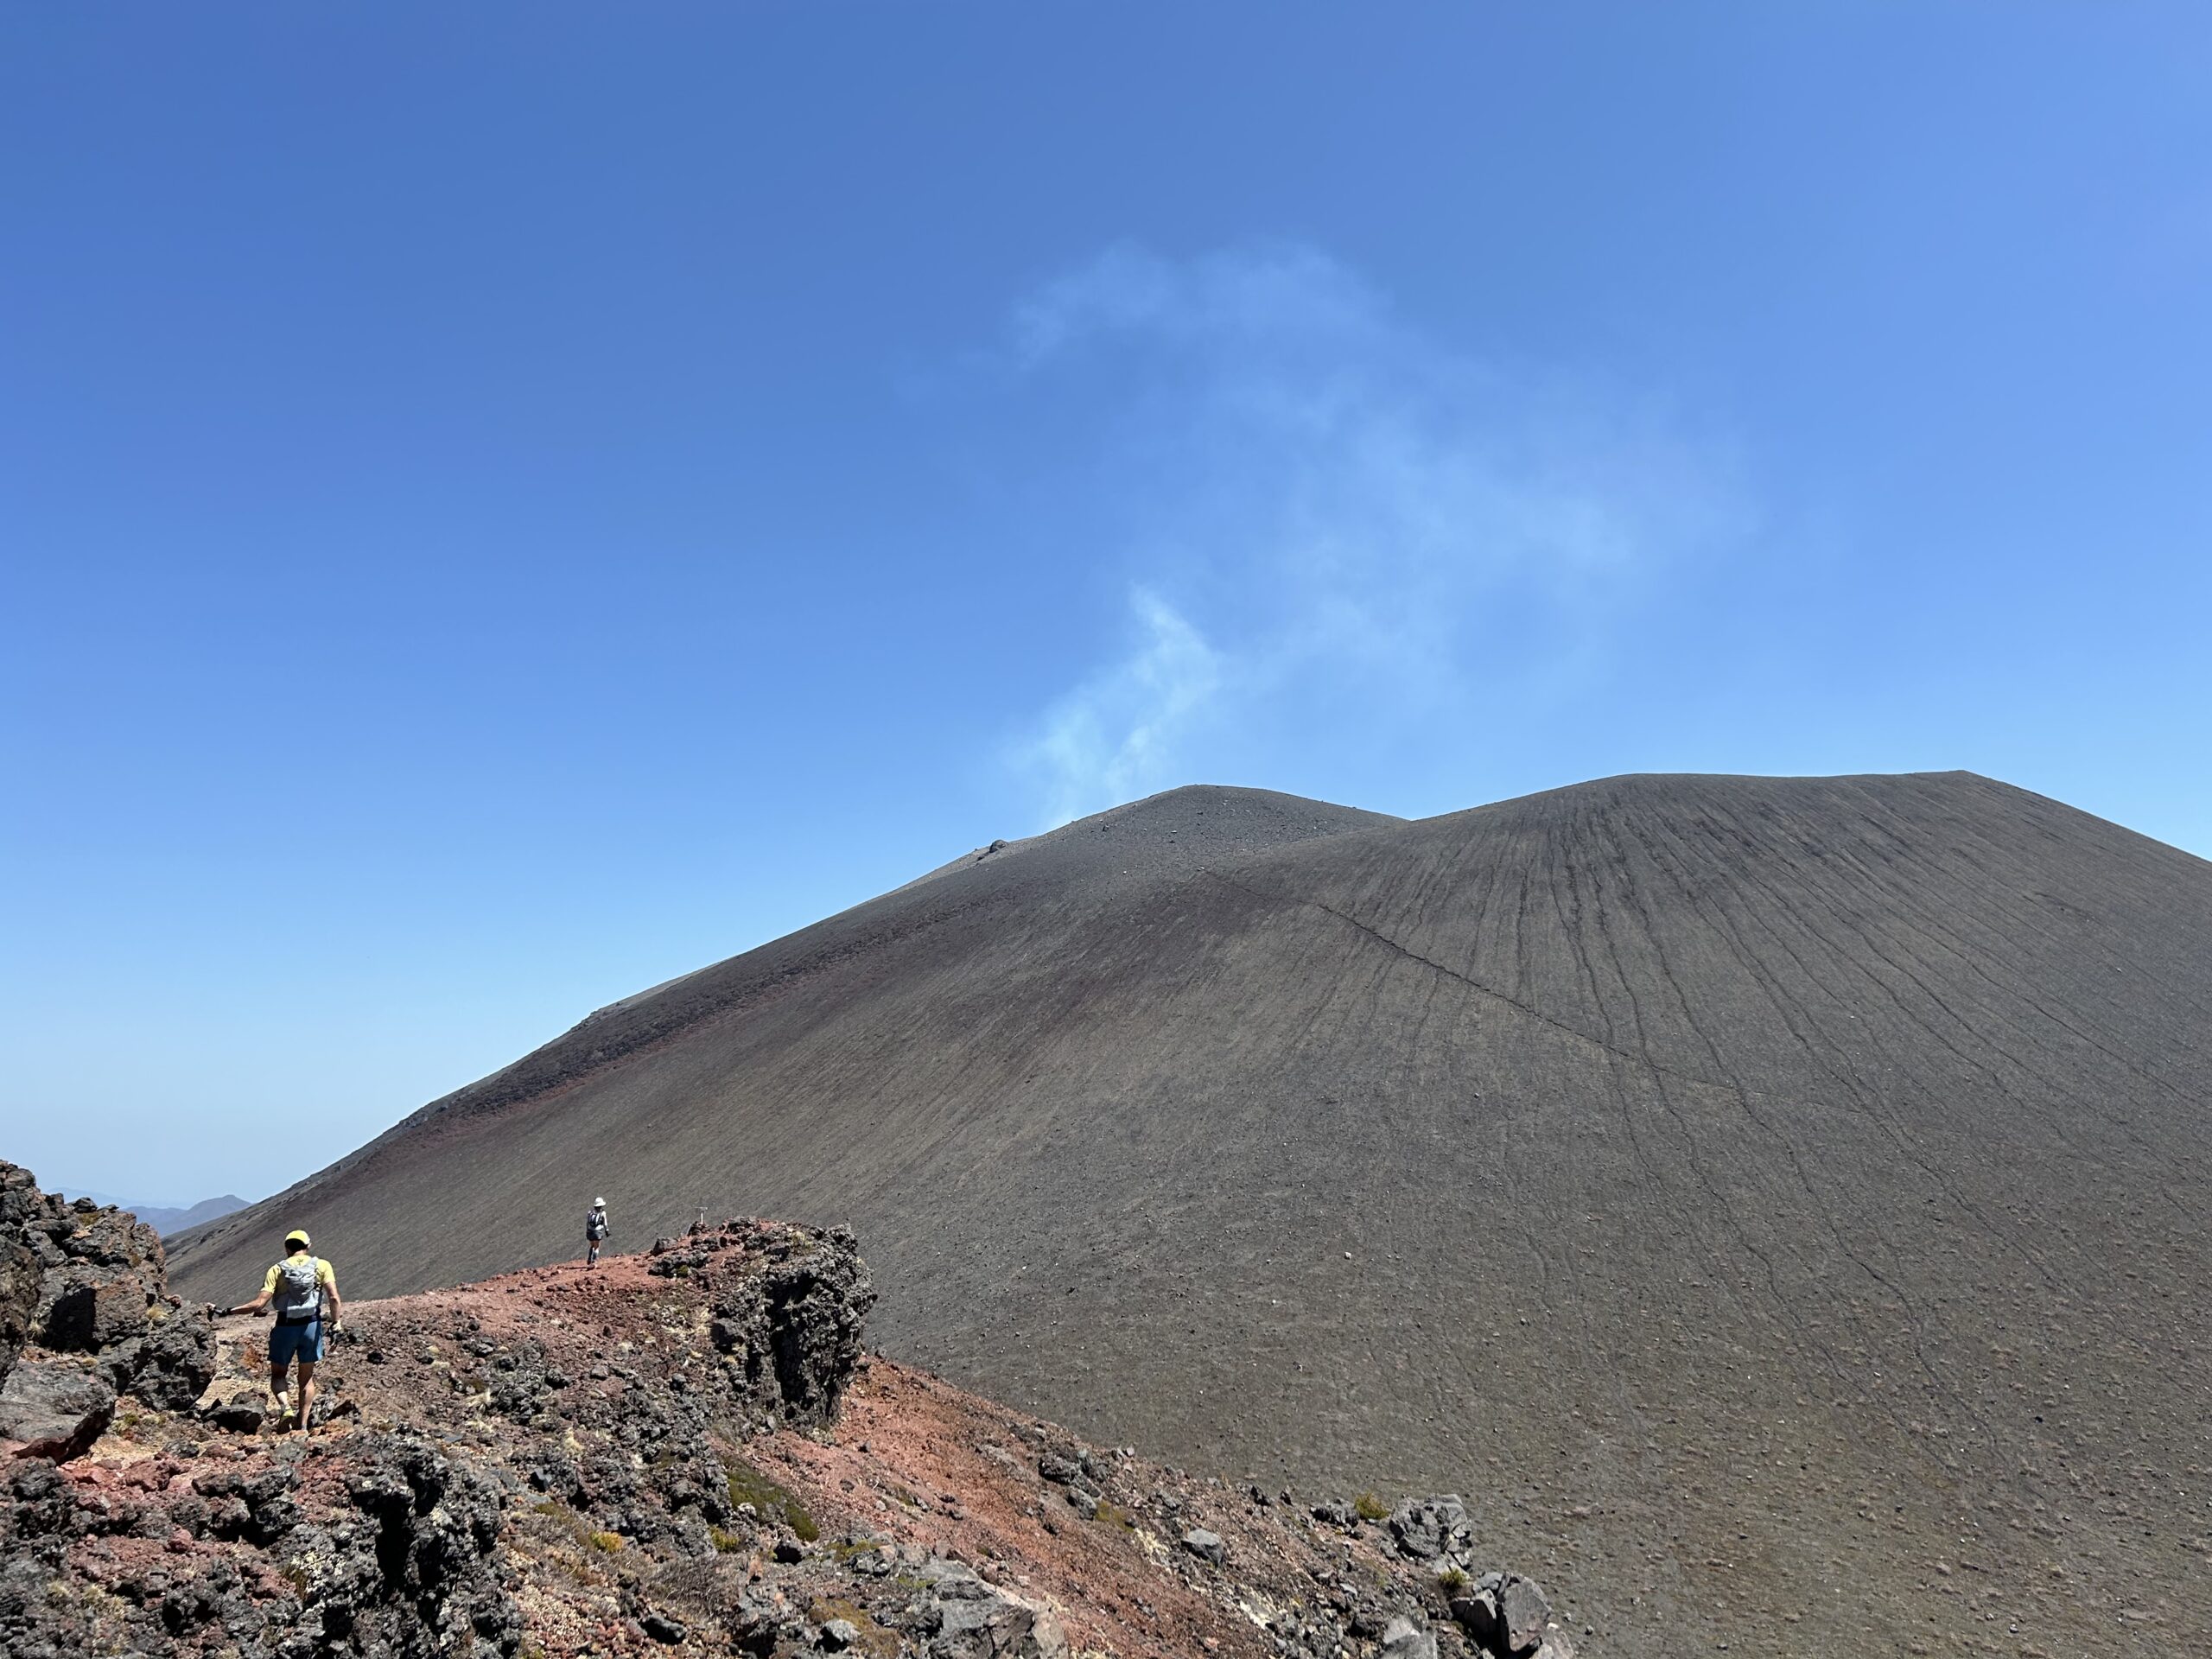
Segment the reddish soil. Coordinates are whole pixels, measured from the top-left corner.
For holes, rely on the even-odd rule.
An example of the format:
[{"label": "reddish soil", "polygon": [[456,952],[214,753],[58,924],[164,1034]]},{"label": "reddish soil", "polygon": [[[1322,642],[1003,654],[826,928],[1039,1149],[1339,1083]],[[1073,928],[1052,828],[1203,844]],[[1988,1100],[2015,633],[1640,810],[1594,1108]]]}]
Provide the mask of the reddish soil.
[{"label": "reddish soil", "polygon": [[[1148,1659],[1273,1659],[1286,1618],[1365,1617],[1368,1636],[1401,1611],[1438,1627],[1446,1654],[1468,1654],[1424,1567],[1397,1559],[1382,1528],[1318,1524],[1304,1507],[1150,1463],[1123,1449],[1096,1452],[1057,1428],[874,1354],[862,1360],[835,1427],[773,1429],[721,1419],[715,1440],[797,1499],[819,1533],[799,1561],[777,1559],[794,1544],[786,1527],[741,1525],[728,1553],[700,1563],[659,1547],[626,1548],[514,1478],[543,1445],[582,1450],[607,1438],[594,1427],[709,1389],[715,1358],[698,1284],[650,1274],[646,1256],[614,1255],[590,1271],[577,1263],[522,1271],[467,1287],[346,1306],[346,1336],[321,1367],[321,1421],[308,1433],[213,1434],[189,1451],[185,1421],[142,1414],[65,1471],[81,1501],[185,1491],[211,1467],[248,1479],[281,1462],[297,1475],[294,1497],[311,1517],[341,1510],[354,1440],[403,1429],[429,1430],[448,1456],[506,1473],[510,1491],[499,1550],[513,1568],[528,1650],[553,1658],[728,1648],[707,1611],[753,1595],[816,1621],[849,1612],[887,1643],[902,1591],[858,1578],[849,1564],[873,1547],[969,1565],[986,1581],[1052,1612],[1074,1650]],[[234,1562],[257,1598],[287,1594],[279,1554],[175,1533],[166,1538],[100,1538],[73,1552],[73,1567],[96,1586],[160,1569],[189,1575],[218,1556]],[[482,1390],[507,1356],[524,1351],[568,1376],[558,1423],[516,1424],[488,1413]],[[264,1398],[263,1324],[226,1319],[211,1402]],[[1052,1454],[1088,1459],[1103,1504],[1088,1516],[1039,1466]],[[653,1607],[681,1618],[691,1633],[676,1643],[648,1636],[641,1616]],[[1192,1527],[1224,1539],[1227,1561],[1209,1566],[1182,1546]]]}]

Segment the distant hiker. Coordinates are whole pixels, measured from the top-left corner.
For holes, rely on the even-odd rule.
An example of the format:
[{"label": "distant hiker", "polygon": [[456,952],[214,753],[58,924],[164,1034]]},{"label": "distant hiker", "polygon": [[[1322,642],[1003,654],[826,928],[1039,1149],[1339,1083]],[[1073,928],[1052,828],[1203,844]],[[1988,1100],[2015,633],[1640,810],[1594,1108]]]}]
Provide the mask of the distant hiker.
[{"label": "distant hiker", "polygon": [[586,1235],[588,1250],[587,1267],[595,1267],[599,1257],[601,1243],[609,1234],[610,1230],[606,1211],[606,1200],[602,1198],[596,1198],[587,1218]]},{"label": "distant hiker", "polygon": [[297,1407],[290,1414],[298,1429],[308,1430],[315,1392],[315,1368],[323,1357],[327,1303],[329,1333],[340,1332],[341,1305],[331,1264],[310,1254],[310,1236],[296,1228],[285,1236],[285,1257],[268,1270],[262,1293],[251,1301],[225,1310],[231,1314],[257,1314],[275,1301],[276,1319],[270,1338],[270,1400],[276,1413],[284,1414],[288,1369],[296,1359],[298,1368]]}]

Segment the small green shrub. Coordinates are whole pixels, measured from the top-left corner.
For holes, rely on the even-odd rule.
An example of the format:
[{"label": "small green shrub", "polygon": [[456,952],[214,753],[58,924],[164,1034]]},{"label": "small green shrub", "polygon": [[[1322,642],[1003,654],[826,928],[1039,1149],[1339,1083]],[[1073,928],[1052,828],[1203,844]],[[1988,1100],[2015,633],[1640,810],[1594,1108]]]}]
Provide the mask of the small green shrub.
[{"label": "small green shrub", "polygon": [[747,1547],[746,1541],[737,1535],[719,1527],[709,1527],[710,1539],[717,1554],[742,1554]]},{"label": "small green shrub", "polygon": [[1098,1523],[1127,1531],[1135,1529],[1135,1522],[1128,1511],[1109,1500],[1101,1500],[1092,1518]]},{"label": "small green shrub", "polygon": [[820,1537],[818,1526],[795,1497],[747,1460],[732,1453],[723,1454],[729,1499],[733,1505],[748,1502],[763,1518],[779,1521],[803,1541],[814,1542]]},{"label": "small green shrub", "polygon": [[1389,1508],[1378,1496],[1370,1491],[1363,1491],[1353,1499],[1352,1507],[1354,1514],[1361,1519],[1372,1522],[1385,1519],[1390,1512]]},{"label": "small green shrub", "polygon": [[1465,1569],[1455,1564],[1447,1566],[1437,1574],[1437,1586],[1447,1597],[1458,1594],[1466,1589],[1471,1581]]},{"label": "small green shrub", "polygon": [[590,1534],[587,1541],[590,1548],[608,1554],[620,1554],[626,1547],[626,1541],[620,1535],[608,1531],[596,1531]]}]

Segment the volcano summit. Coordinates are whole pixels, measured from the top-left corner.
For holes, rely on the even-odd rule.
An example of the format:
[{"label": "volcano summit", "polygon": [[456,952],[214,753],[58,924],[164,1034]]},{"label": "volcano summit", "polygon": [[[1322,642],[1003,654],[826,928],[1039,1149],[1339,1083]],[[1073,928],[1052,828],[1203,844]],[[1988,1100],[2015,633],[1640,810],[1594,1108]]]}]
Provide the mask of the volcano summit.
[{"label": "volcano summit", "polygon": [[679,1230],[702,1205],[853,1224],[869,1242],[886,1349],[1095,1439],[1135,1441],[1205,1470],[1381,1491],[1456,1480],[1475,1529],[1572,1600],[1616,1652],[1863,1652],[2166,1653],[2212,1647],[2212,1126],[2204,1019],[2212,1004],[2212,865],[2056,803],[1968,773],[1813,779],[1627,776],[1414,823],[1253,791],[1187,788],[964,858],[837,918],[612,1006],[509,1068],[442,1099],[295,1190],[172,1242],[173,1277],[194,1296],[243,1294],[285,1225],[333,1241],[353,1297],[416,1291],[575,1255],[583,1205],[603,1192],[628,1246]]}]

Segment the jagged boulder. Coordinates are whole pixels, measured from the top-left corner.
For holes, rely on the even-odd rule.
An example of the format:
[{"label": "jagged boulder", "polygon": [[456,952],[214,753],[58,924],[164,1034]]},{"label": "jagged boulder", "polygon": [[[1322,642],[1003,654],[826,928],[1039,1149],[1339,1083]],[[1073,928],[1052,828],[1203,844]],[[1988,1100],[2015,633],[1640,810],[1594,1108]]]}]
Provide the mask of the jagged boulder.
[{"label": "jagged boulder", "polygon": [[168,1309],[157,1305],[143,1337],[111,1351],[118,1386],[158,1410],[181,1411],[190,1408],[212,1383],[217,1369],[217,1343],[213,1323],[202,1310]]},{"label": "jagged boulder", "polygon": [[13,1236],[35,1215],[44,1214],[49,1202],[29,1169],[0,1159],[0,1230]]},{"label": "jagged boulder", "polygon": [[464,1463],[444,1457],[424,1436],[396,1431],[365,1439],[345,1487],[356,1518],[322,1527],[301,1528],[287,1540],[287,1572],[302,1587],[302,1622],[319,1633],[316,1651],[360,1654],[442,1652],[514,1654],[521,1643],[522,1618],[501,1577],[496,1554],[502,1502],[498,1486]]},{"label": "jagged boulder", "polygon": [[90,1356],[101,1381],[114,1393],[130,1392],[157,1409],[181,1410],[192,1405],[215,1376],[216,1344],[213,1325],[202,1311],[183,1309],[167,1289],[163,1252],[156,1231],[126,1211],[41,1192],[29,1170],[0,1160],[0,1380],[4,1380],[28,1345],[54,1354]]},{"label": "jagged boulder", "polygon": [[[1040,1603],[982,1579],[968,1564],[942,1556],[915,1552],[906,1565],[923,1593],[912,1607],[913,1630],[931,1639],[926,1651],[959,1659],[1067,1659],[1072,1649],[1056,1616]],[[885,1572],[892,1569],[891,1556],[878,1551]]]},{"label": "jagged boulder", "polygon": [[1516,1652],[1531,1650],[1541,1642],[1552,1617],[1552,1608],[1541,1588],[1534,1580],[1517,1574],[1507,1575],[1498,1599],[1509,1646]]},{"label": "jagged boulder", "polygon": [[749,1270],[716,1280],[709,1333],[715,1347],[734,1362],[733,1375],[760,1408],[795,1423],[823,1424],[832,1421],[861,1356],[865,1317],[876,1295],[854,1235],[843,1227],[818,1231],[798,1227],[753,1226],[744,1238]]},{"label": "jagged boulder", "polygon": [[1452,1596],[1447,1603],[1452,1615],[1480,1649],[1491,1651],[1504,1640],[1497,1587],[1502,1575],[1494,1573],[1484,1575],[1484,1580],[1471,1589]]},{"label": "jagged boulder", "polygon": [[1392,1540],[1402,1554],[1420,1561],[1463,1564],[1471,1541],[1464,1501],[1455,1493],[1405,1500],[1394,1510],[1387,1521]]},{"label": "jagged boulder", "polygon": [[47,1197],[44,1214],[32,1218],[29,1230],[54,1246],[41,1284],[32,1336],[43,1345],[59,1351],[96,1352],[143,1334],[149,1307],[166,1299],[164,1258],[157,1233],[128,1212],[82,1199],[67,1204],[58,1198]]},{"label": "jagged boulder", "polygon": [[297,1525],[301,1510],[290,1496],[297,1482],[289,1469],[278,1467],[246,1478],[220,1468],[200,1474],[192,1483],[193,1492],[210,1503],[207,1531],[219,1539],[243,1541],[261,1548],[274,1543]]},{"label": "jagged boulder", "polygon": [[0,1380],[4,1380],[28,1339],[37,1308],[42,1268],[35,1254],[18,1238],[0,1234]]},{"label": "jagged boulder", "polygon": [[1388,1622],[1381,1635],[1381,1659],[1438,1659],[1439,1644],[1433,1633],[1421,1628],[1408,1618],[1399,1615]]},{"label": "jagged boulder", "polygon": [[0,1160],[0,1381],[3,1381],[29,1337],[36,1318],[45,1265],[25,1235],[25,1228],[35,1211],[42,1214],[45,1200],[29,1171]]},{"label": "jagged boulder", "polygon": [[952,1580],[944,1583],[931,1615],[938,1639],[936,1649],[966,1659],[1066,1659],[1071,1649],[1065,1631],[1051,1611],[1024,1598],[975,1580]]},{"label": "jagged boulder", "polygon": [[1491,1571],[1449,1599],[1449,1610],[1479,1651],[1504,1659],[1573,1659],[1574,1647],[1567,1632],[1559,1625],[1547,1595],[1535,1580],[1517,1573]]},{"label": "jagged boulder", "polygon": [[13,1455],[63,1462],[82,1455],[111,1424],[116,1404],[116,1393],[92,1369],[60,1360],[32,1360],[16,1363],[0,1388],[0,1441]]},{"label": "jagged boulder", "polygon": [[97,1267],[72,1262],[68,1267],[50,1270],[41,1297],[37,1334],[44,1346],[56,1351],[95,1353],[142,1336],[147,1325],[149,1294],[132,1274],[106,1275]]},{"label": "jagged boulder", "polygon": [[1225,1563],[1226,1549],[1224,1541],[1220,1535],[1208,1529],[1193,1528],[1184,1532],[1181,1541],[1185,1549],[1192,1555],[1218,1567]]}]

